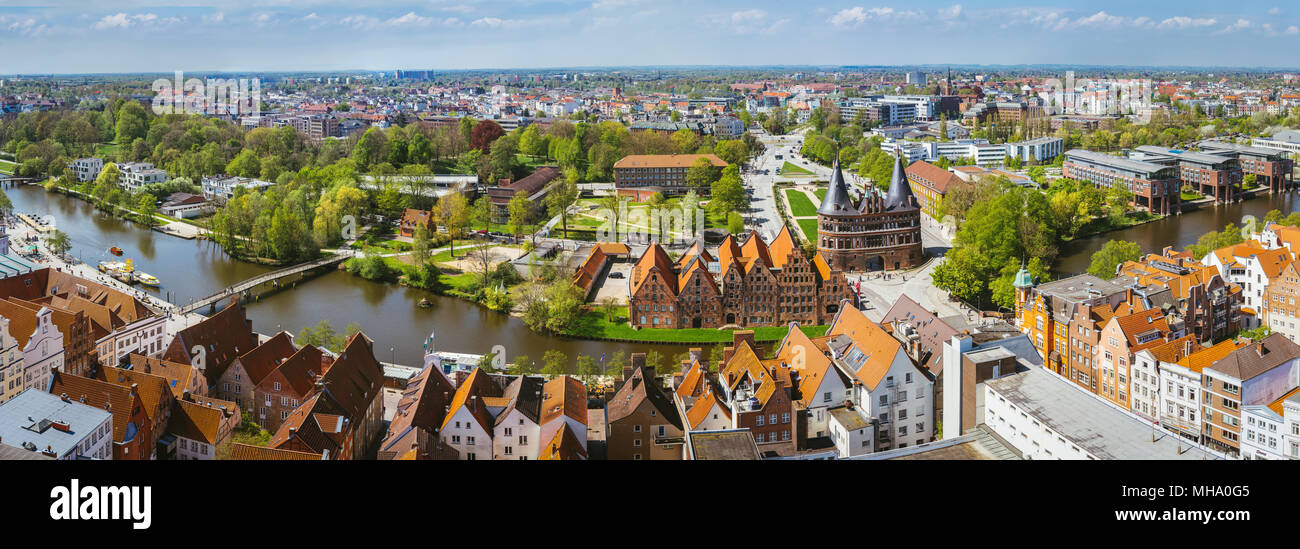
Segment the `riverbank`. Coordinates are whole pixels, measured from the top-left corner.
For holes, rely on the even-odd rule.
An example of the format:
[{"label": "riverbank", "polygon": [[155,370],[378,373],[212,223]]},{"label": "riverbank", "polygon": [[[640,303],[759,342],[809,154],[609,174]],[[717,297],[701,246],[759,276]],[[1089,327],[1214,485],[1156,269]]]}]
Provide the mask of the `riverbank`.
[{"label": "riverbank", "polygon": [[[621,342],[690,345],[711,345],[721,343],[728,344],[733,341],[733,333],[737,330],[726,330],[711,328],[634,328],[627,322],[626,307],[620,307],[611,321],[604,311],[594,310],[583,313],[578,320],[574,328],[561,334],[567,337],[573,337]],[[789,331],[786,325],[746,328],[754,332],[756,342],[774,342],[782,340]],[[824,336],[829,326],[819,326],[801,326],[800,330],[812,338]]]}]

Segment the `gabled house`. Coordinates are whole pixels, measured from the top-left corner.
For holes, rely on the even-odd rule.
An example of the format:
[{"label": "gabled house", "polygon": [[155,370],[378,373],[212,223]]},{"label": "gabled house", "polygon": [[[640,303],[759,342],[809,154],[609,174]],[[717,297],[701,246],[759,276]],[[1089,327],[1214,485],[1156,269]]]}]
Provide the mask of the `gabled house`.
[{"label": "gabled house", "polygon": [[152,424],[136,387],[118,385],[99,380],[66,374],[55,370],[48,379],[48,393],[113,413],[113,460],[149,460],[153,453],[152,440],[156,440],[150,431]]},{"label": "gabled house", "polygon": [[315,381],[326,372],[331,364],[332,357],[315,346],[304,345],[289,357],[284,359],[261,379],[254,388],[253,400],[249,402],[249,410],[256,408],[257,422],[269,431],[275,431],[288,416],[307,396],[314,389]]},{"label": "gabled house", "polygon": [[255,389],[267,375],[297,351],[289,334],[282,331],[254,348],[248,350],[233,361],[215,381],[215,395],[226,400],[231,400],[252,411],[256,409]]},{"label": "gabled house", "polygon": [[302,404],[290,413],[273,436],[267,447],[322,454],[326,459],[341,460],[362,459],[370,446],[380,434],[379,429],[383,419],[383,371],[373,353],[373,342],[361,332],[349,337],[343,351],[324,374],[316,379],[314,387]]},{"label": "gabled house", "polygon": [[152,358],[133,353],[129,357],[129,362],[132,370],[160,376],[167,379],[169,388],[175,398],[182,398],[183,394],[198,395],[207,395],[209,391],[207,381],[200,371],[188,364],[178,363],[156,358]]},{"label": "gabled house", "polygon": [[792,382],[789,368],[776,359],[766,361],[759,358],[754,348],[753,331],[739,331],[734,333],[734,347],[729,348],[719,371],[718,379],[730,408],[733,428],[746,428],[752,432],[761,451],[787,455],[793,453],[797,446],[797,435],[791,387]]},{"label": "gabled house", "polygon": [[[439,449],[443,447],[439,442],[439,430],[456,389],[436,365],[427,367],[410,379],[401,396],[387,432],[379,447],[378,456],[379,460],[394,459],[414,451],[414,459],[448,459]],[[454,454],[449,457],[454,459]]]},{"label": "gabled house", "polygon": [[793,322],[777,349],[776,357],[780,364],[790,369],[796,411],[800,446],[806,446],[809,440],[829,436],[827,411],[831,408],[843,405],[848,399],[852,384],[848,376],[832,365],[826,337],[813,339],[808,336]]},{"label": "gabled house", "polygon": [[152,458],[156,459],[157,453],[158,441],[167,431],[176,398],[169,387],[169,381],[163,377],[135,370],[128,370],[106,366],[97,371],[97,379],[120,386],[130,388],[138,393],[140,401],[148,418],[149,428],[144,432],[148,434],[144,444]]},{"label": "gabled house", "polygon": [[494,415],[489,411],[486,399],[500,399],[505,391],[491,378],[487,371],[477,367],[459,386],[448,408],[439,431],[442,443],[454,449],[462,460],[490,459],[494,450],[492,438],[495,426]]},{"label": "gabled house", "polygon": [[683,455],[684,433],[682,420],[671,399],[654,374],[654,366],[646,366],[644,353],[634,353],[631,357],[631,364],[625,368],[622,381],[612,398],[607,400],[605,410],[607,441],[607,458],[613,460],[681,460]]},{"label": "gabled house", "polygon": [[535,459],[587,459],[587,391],[585,385],[578,379],[568,376],[560,376],[547,381],[543,388],[540,422],[539,451]]},{"label": "gabled house", "polygon": [[900,342],[846,301],[827,330],[827,343],[834,365],[852,381],[853,385],[849,392],[850,399],[861,412],[875,421],[877,426],[874,451],[884,450],[922,444],[933,439],[935,418],[932,399],[933,379],[913,362]]},{"label": "gabled house", "polygon": [[[493,459],[536,459],[538,446],[540,442],[540,419],[543,394],[544,378],[520,375],[509,383],[502,394],[500,403],[505,405],[499,410],[491,410],[494,416],[492,435]],[[484,399],[490,410],[495,407],[493,401]]]},{"label": "gabled house", "polygon": [[220,311],[198,323],[182,330],[175,335],[162,357],[169,361],[191,364],[202,371],[211,384],[219,380],[226,369],[235,359],[257,346],[257,336],[252,332],[251,321],[247,319],[244,309],[238,298],[232,298],[229,304]]}]

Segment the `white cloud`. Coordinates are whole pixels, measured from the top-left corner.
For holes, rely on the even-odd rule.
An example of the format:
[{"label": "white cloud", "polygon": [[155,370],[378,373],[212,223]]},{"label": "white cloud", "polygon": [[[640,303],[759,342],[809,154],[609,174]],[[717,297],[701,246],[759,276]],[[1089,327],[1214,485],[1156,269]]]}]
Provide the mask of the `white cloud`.
[{"label": "white cloud", "polygon": [[1282,11],[1281,9],[1277,7],[1273,7],[1266,12],[1270,15],[1277,15],[1281,13]]},{"label": "white cloud", "polygon": [[735,24],[742,24],[750,22],[760,21],[766,18],[767,14],[764,10],[753,9],[751,10],[741,11],[735,12],[731,14],[731,21]]},{"label": "white cloud", "polygon": [[1251,21],[1240,17],[1236,22],[1231,24],[1216,32],[1215,34],[1220,34],[1233,32],[1253,27]]},{"label": "white cloud", "polygon": [[[128,15],[124,13],[118,13],[112,15],[104,16],[94,24],[94,28],[99,29],[128,28],[134,25],[152,23],[158,20],[158,15],[151,13]],[[173,17],[162,20],[164,22],[178,22],[182,20]]]},{"label": "white cloud", "polygon": [[842,28],[858,28],[862,23],[872,20],[884,20],[913,19],[920,15],[915,11],[898,11],[891,7],[862,8],[860,5],[852,8],[842,9],[827,20],[833,25]]},{"label": "white cloud", "polygon": [[602,10],[613,9],[638,5],[643,4],[646,0],[596,0],[591,6],[592,9],[597,10]]},{"label": "white cloud", "polygon": [[1194,18],[1183,16],[1175,16],[1163,20],[1158,24],[1158,28],[1163,29],[1180,29],[1196,28],[1210,26],[1217,24],[1217,20],[1213,18]]},{"label": "white cloud", "polygon": [[939,10],[939,17],[942,19],[953,19],[961,15],[963,10],[962,5],[958,4],[947,8]]},{"label": "white cloud", "polygon": [[46,34],[48,29],[47,25],[38,23],[35,19],[30,18],[24,19],[15,19],[11,21],[6,17],[0,15],[0,26],[11,32],[17,33],[24,36],[33,37]]},{"label": "white cloud", "polygon": [[435,21],[433,18],[418,15],[413,12],[409,12],[402,16],[390,19],[385,23],[394,26],[414,25],[415,26],[427,26]]},{"label": "white cloud", "polygon": [[223,12],[216,12],[218,13],[203,16],[202,21],[206,23],[220,23],[224,21],[225,16]]},{"label": "white cloud", "polygon": [[1300,34],[1300,28],[1294,25],[1288,27],[1284,33],[1288,35],[1293,35]]}]

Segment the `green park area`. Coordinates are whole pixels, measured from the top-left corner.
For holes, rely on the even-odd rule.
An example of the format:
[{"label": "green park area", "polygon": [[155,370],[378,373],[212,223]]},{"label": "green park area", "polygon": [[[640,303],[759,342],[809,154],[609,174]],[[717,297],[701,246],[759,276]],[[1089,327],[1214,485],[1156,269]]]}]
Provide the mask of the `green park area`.
[{"label": "green park area", "polygon": [[816,218],[797,219],[798,225],[809,242],[816,242],[818,231]]},{"label": "green park area", "polygon": [[785,161],[781,169],[781,174],[784,175],[810,176],[815,175],[810,171],[798,166],[788,161]]},{"label": "green park area", "polygon": [[791,214],[796,217],[802,217],[815,216],[817,213],[817,208],[809,198],[806,193],[801,190],[795,189],[786,189],[785,193],[790,206]]},{"label": "green park area", "polygon": [[[572,329],[566,331],[564,335],[575,337],[599,339],[618,339],[636,341],[689,344],[704,344],[729,343],[733,340],[732,331],[709,328],[649,328],[635,329],[627,321],[627,307],[615,307],[611,314],[599,308],[582,314]],[[754,327],[755,341],[764,342],[777,341],[784,337],[788,330],[786,326]],[[800,329],[810,337],[819,337],[825,334],[828,326],[801,326]]]}]

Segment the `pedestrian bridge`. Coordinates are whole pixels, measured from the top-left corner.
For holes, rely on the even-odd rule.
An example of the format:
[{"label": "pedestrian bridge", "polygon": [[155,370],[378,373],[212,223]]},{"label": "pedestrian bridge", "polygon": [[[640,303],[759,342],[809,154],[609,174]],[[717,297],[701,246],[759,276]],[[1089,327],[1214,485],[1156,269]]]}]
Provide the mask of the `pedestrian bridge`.
[{"label": "pedestrian bridge", "polygon": [[259,285],[279,280],[283,278],[315,269],[340,263],[352,257],[353,253],[343,252],[330,256],[255,276],[228,287],[220,291],[181,307],[178,312],[182,314],[186,314],[199,311],[206,307],[210,312],[214,312],[216,304],[227,300],[232,296],[239,295]]}]

